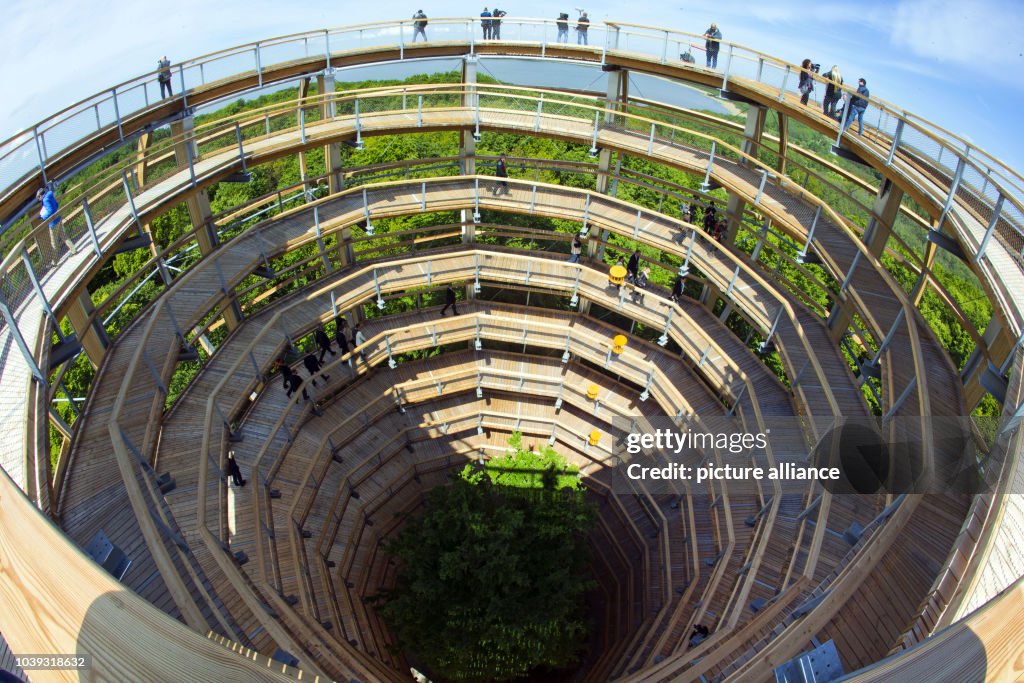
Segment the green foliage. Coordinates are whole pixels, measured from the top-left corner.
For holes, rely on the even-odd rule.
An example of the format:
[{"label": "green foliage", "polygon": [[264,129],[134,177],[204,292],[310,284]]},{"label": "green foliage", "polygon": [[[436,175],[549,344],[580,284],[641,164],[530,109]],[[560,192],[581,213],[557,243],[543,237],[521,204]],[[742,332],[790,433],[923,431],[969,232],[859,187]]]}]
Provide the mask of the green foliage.
[{"label": "green foliage", "polygon": [[583,600],[593,582],[579,578],[587,573],[586,533],[594,524],[595,514],[576,475],[552,449],[523,450],[519,435],[513,435],[511,454],[491,461],[484,471],[470,466],[449,485],[432,490],[423,516],[412,519],[387,548],[403,562],[396,588],[382,593],[373,601],[403,648],[411,651],[443,679],[455,681],[498,681],[518,679],[537,669],[563,669],[577,660],[588,629]]}]

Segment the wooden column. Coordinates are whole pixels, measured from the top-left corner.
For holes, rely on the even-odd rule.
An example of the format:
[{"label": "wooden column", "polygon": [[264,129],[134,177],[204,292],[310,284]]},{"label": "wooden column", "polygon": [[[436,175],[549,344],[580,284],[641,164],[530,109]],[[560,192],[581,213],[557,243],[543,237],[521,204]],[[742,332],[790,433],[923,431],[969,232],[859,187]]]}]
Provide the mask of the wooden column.
[{"label": "wooden column", "polygon": [[83,291],[70,302],[67,311],[68,319],[91,364],[95,367],[99,367],[110,342],[100,319],[93,319],[90,323],[90,317],[94,311],[93,303],[87,291]]},{"label": "wooden column", "polygon": [[[463,128],[460,132],[460,162],[462,175],[471,176],[477,174],[476,159],[476,145],[475,128]],[[477,76],[478,58],[472,55],[464,58],[462,64],[462,82],[466,86],[461,97],[461,105],[468,109],[475,109],[477,102],[477,96],[469,87],[477,83]],[[475,243],[475,224],[472,209],[461,209],[460,214],[464,243]]]},{"label": "wooden column", "polygon": [[[137,143],[136,162],[133,168],[137,186],[141,188],[145,186],[148,163],[145,157],[152,141],[152,135],[149,131],[141,135]],[[143,233],[149,237],[149,246],[152,257],[157,258],[160,250],[153,233],[151,224],[147,222],[142,225]],[[161,278],[165,286],[169,286],[172,280],[171,276],[162,258],[158,262],[158,267]]]},{"label": "wooden column", "polygon": [[871,253],[878,258],[883,254],[894,225],[904,193],[901,189],[890,180],[885,179],[880,187],[873,210],[864,233],[864,241]]},{"label": "wooden column", "polygon": [[[304,115],[306,100],[309,94],[310,78],[306,77],[300,81],[298,89],[297,106],[297,119],[301,120]],[[298,151],[298,160],[300,176],[303,182],[303,189],[307,192],[311,189],[308,180],[306,157],[305,151]],[[308,201],[308,194],[305,200]]]},{"label": "wooden column", "polygon": [[[186,196],[186,204],[195,233],[197,242],[201,255],[205,257],[213,253],[219,246],[208,197],[205,190],[197,189]],[[171,124],[172,135],[177,141],[174,147],[176,162],[179,168],[188,168],[190,158],[195,162],[198,158],[193,136],[194,126],[193,117],[189,116]],[[243,317],[238,303],[231,298],[231,303],[224,308],[223,318],[229,331],[234,330],[240,323]]]},{"label": "wooden column", "polygon": [[[324,153],[326,172],[328,176],[328,188],[331,195],[343,190],[342,165],[340,143],[324,145]],[[320,101],[320,114],[324,121],[334,120],[336,114],[336,103],[325,99],[325,96],[333,95],[336,90],[334,71],[330,70],[324,72],[317,77],[318,92],[321,96]]]},{"label": "wooden column", "polygon": [[[873,210],[864,233],[863,241],[870,253],[877,258],[881,258],[892,231],[892,227],[898,212],[904,192],[889,180],[884,180],[878,192]],[[834,339],[840,339],[850,324],[853,314],[853,303],[841,292],[834,305],[828,321],[828,326]],[[857,268],[867,267],[862,263],[858,263]]]}]

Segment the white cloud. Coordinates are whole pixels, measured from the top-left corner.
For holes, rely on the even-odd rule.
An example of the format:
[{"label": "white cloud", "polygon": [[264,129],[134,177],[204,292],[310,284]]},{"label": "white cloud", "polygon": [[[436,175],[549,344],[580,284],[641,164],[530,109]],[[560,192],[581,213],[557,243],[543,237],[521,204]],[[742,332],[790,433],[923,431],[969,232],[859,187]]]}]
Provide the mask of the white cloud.
[{"label": "white cloud", "polygon": [[1024,43],[1024,3],[988,0],[901,0],[894,13],[890,36],[891,44],[908,49],[916,55],[945,63],[969,66],[1004,81],[1022,85],[1019,70],[1024,63],[1021,55]]}]

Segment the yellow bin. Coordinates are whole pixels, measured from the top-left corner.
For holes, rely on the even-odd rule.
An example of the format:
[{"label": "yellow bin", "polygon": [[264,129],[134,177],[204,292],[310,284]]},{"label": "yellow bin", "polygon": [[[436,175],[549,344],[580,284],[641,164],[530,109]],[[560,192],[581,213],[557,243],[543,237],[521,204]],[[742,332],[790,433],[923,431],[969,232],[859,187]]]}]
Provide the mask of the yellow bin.
[{"label": "yellow bin", "polygon": [[624,283],[627,272],[625,267],[620,265],[611,266],[609,273],[609,277],[611,284],[620,286]]}]

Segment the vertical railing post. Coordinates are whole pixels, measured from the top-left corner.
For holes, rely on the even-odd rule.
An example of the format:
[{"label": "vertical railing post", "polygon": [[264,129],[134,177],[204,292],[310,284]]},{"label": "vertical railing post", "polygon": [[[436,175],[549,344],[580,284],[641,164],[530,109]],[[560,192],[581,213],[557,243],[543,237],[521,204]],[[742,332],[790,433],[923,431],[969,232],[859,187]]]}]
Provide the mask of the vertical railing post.
[{"label": "vertical railing post", "polygon": [[38,127],[33,127],[33,138],[35,143],[37,154],[39,167],[43,183],[46,184],[48,183],[45,167],[45,161],[40,140],[40,136],[38,132]]},{"label": "vertical railing post", "polygon": [[246,162],[244,153],[242,133],[241,134],[240,124],[236,121],[235,128],[236,136],[239,152],[239,159],[242,173],[246,175],[247,171]]},{"label": "vertical railing post", "polygon": [[896,152],[901,142],[901,139],[905,123],[904,119],[900,118],[898,121],[896,129],[892,141],[888,157],[886,163],[887,166],[891,166]]},{"label": "vertical railing post", "polygon": [[123,187],[128,203],[131,214],[136,224],[140,236],[143,236],[143,228],[137,212],[133,197],[131,191],[126,172],[122,172],[122,177]]},{"label": "vertical railing post", "polygon": [[182,95],[183,101],[183,108],[188,109],[188,103],[186,85],[184,75],[184,68],[182,64],[179,64],[178,70],[179,72],[180,90]]},{"label": "vertical railing post", "polygon": [[46,385],[46,380],[35,359],[32,355],[17,325],[17,322],[12,313],[2,292],[0,292],[0,311],[11,336],[21,352],[25,361],[29,368],[34,379],[45,387]]},{"label": "vertical railing post", "polygon": [[997,226],[1005,197],[1000,193],[994,206],[992,215],[989,222],[986,232],[979,247],[978,252],[974,259],[974,263],[979,263],[984,256],[988,244]]},{"label": "vertical railing post", "polygon": [[731,69],[731,63],[733,55],[734,46],[731,44],[728,45],[728,53],[726,58],[726,62],[721,90],[723,91],[727,91],[728,81]]},{"label": "vertical railing post", "polygon": [[120,115],[116,88],[111,90],[115,116],[118,132],[119,140],[123,142],[124,140],[122,124]]},{"label": "vertical railing post", "polygon": [[43,310],[53,323],[56,334],[61,341],[64,341],[64,336],[60,328],[59,322],[55,315],[35,273],[28,252],[23,248],[21,255],[23,263],[34,291],[38,297]]},{"label": "vertical railing post", "polygon": [[97,257],[102,257],[102,251],[98,241],[98,237],[94,225],[89,207],[87,198],[83,197],[82,202],[83,214],[93,247],[95,253]]},{"label": "vertical railing post", "polygon": [[254,55],[258,80],[258,85],[261,89],[263,86],[263,78],[261,60],[260,46],[259,42],[257,42],[254,49]]}]

